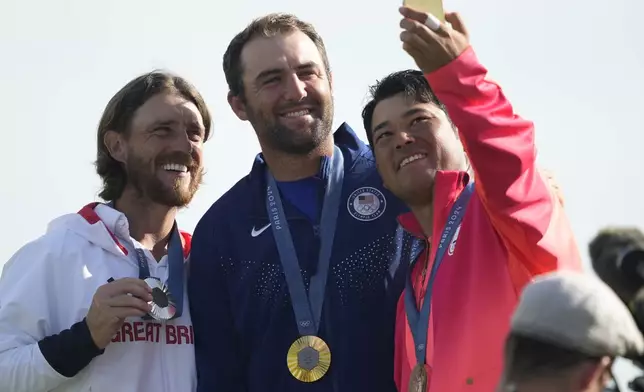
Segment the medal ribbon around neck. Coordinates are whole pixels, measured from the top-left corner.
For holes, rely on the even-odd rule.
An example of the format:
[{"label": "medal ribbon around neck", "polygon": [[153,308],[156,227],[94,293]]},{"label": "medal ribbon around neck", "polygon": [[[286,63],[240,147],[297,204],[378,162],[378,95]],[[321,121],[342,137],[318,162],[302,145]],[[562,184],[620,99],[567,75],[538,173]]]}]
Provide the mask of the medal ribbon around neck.
[{"label": "medal ribbon around neck", "polygon": [[331,159],[320,223],[320,250],[316,275],[311,277],[308,296],[306,291],[290,230],[276,182],[269,170],[266,171],[267,183],[266,206],[281,262],[285,275],[300,338],[293,343],[287,355],[287,366],[295,378],[303,382],[313,382],[323,377],[330,367],[331,357],[330,350],[325,342],[317,336],[319,330],[322,310],[340,203],[344,174],[344,162],[341,150],[334,145],[334,152]]},{"label": "medal ribbon around neck", "polygon": [[[176,221],[171,231],[171,236],[168,245],[167,258],[168,256],[168,278],[167,283],[163,283],[157,278],[151,276],[148,264],[148,259],[143,249],[135,248],[139,272],[139,278],[145,281],[152,290],[153,299],[148,303],[153,307],[148,315],[144,316],[144,319],[153,319],[161,321],[166,321],[181,317],[183,308],[184,284],[185,272],[183,248],[181,240],[181,236]],[[114,202],[107,204],[114,209]]]},{"label": "medal ribbon around neck", "polygon": [[461,193],[454,204],[451,210],[446,224],[441,235],[438,247],[420,311],[417,309],[411,277],[411,272],[418,258],[414,257],[411,264],[406,282],[405,295],[405,310],[412,335],[414,343],[417,364],[424,365],[426,358],[427,335],[431,310],[431,299],[433,286],[438,270],[443,259],[448,246],[463,218],[470,198],[474,190],[474,183],[470,182]]}]

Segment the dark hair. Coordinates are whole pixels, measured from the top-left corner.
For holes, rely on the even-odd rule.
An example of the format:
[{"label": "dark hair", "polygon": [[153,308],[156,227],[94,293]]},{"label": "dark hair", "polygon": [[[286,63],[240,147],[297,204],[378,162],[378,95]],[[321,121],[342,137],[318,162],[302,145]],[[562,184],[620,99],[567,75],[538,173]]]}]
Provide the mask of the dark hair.
[{"label": "dark hair", "polygon": [[239,33],[231,40],[223,57],[223,68],[230,92],[234,96],[238,96],[244,99],[244,89],[242,77],[243,73],[243,65],[241,62],[241,54],[244,47],[250,40],[256,37],[272,37],[278,34],[289,33],[297,30],[301,31],[311,39],[318,49],[323,61],[327,74],[330,75],[330,67],[324,43],[322,39],[315,29],[312,24],[303,21],[291,14],[279,13],[272,13],[253,20],[244,30]]},{"label": "dark hair", "polygon": [[121,196],[127,182],[127,177],[123,165],[111,156],[104,142],[105,135],[109,130],[123,134],[128,135],[133,117],[138,109],[153,96],[162,93],[173,93],[181,96],[195,105],[202,116],[205,129],[205,140],[209,138],[211,125],[211,115],[203,98],[196,88],[183,78],[164,71],[153,71],[133,79],[116,93],[107,104],[99,123],[97,134],[97,158],[95,164],[97,173],[102,179],[103,187],[99,194],[101,198],[107,201],[112,201]]},{"label": "dark hair", "polygon": [[609,227],[601,230],[596,235],[589,243],[588,248],[592,266],[598,276],[612,288],[624,302],[629,302],[641,286],[638,281],[629,279],[617,268],[617,260],[626,249],[644,249],[644,233],[635,227]]},{"label": "dark hair", "polygon": [[506,339],[505,348],[505,361],[504,384],[520,383],[536,379],[557,376],[563,374],[577,366],[585,362],[599,362],[600,358],[592,357],[582,353],[528,337],[514,333],[510,333]]},{"label": "dark hair", "polygon": [[417,70],[403,70],[388,75],[369,88],[370,100],[364,108],[362,112],[363,123],[369,143],[373,146],[372,133],[372,127],[373,115],[375,108],[379,102],[396,95],[402,93],[407,97],[412,98],[417,102],[424,103],[433,103],[447,114],[447,110],[434,93],[422,72]]}]

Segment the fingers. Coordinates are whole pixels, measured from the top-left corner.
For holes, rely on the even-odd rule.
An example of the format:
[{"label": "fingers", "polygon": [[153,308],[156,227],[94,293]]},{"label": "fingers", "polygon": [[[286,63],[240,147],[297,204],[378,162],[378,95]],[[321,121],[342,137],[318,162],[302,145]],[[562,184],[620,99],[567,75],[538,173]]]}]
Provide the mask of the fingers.
[{"label": "fingers", "polygon": [[418,48],[427,51],[431,51],[429,44],[437,40],[437,33],[430,30],[427,26],[422,24],[415,20],[407,19],[403,19],[400,23],[400,27],[404,29],[401,33],[400,37],[403,42],[408,43]]},{"label": "fingers", "polygon": [[113,316],[122,321],[130,317],[136,317],[138,318],[143,316],[148,313],[143,311],[137,308],[125,307],[119,307],[117,308],[113,308]]},{"label": "fingers", "polygon": [[400,13],[406,18],[418,22],[418,23],[427,27],[432,31],[439,32],[444,29],[444,24],[434,15],[423,12],[417,11],[407,7],[400,7]]},{"label": "fingers", "polygon": [[465,26],[463,21],[459,14],[455,12],[451,13],[445,13],[445,20],[451,25],[453,29],[464,35],[465,37],[469,39],[469,33]]},{"label": "fingers", "polygon": [[404,51],[408,53],[413,59],[420,58],[421,55],[422,57],[422,51],[417,48],[414,46],[408,43],[403,43],[402,47]]},{"label": "fingers", "polygon": [[425,22],[424,25],[428,27],[431,31],[438,32],[442,29],[442,24],[440,20],[433,15],[431,14],[427,14],[427,17]]},{"label": "fingers", "polygon": [[119,296],[113,297],[105,300],[104,304],[110,307],[115,308],[134,308],[144,313],[151,311],[151,306],[145,301],[137,297],[123,294]]},{"label": "fingers", "polygon": [[417,54],[425,53],[429,51],[426,42],[421,39],[417,34],[412,33],[408,31],[404,31],[400,33],[400,38],[403,43],[403,48],[410,54],[412,54],[410,50]]},{"label": "fingers", "polygon": [[399,12],[406,18],[414,20],[420,23],[420,24],[424,24],[425,23],[427,18],[427,14],[426,13],[411,9],[411,8],[403,6],[399,8]]},{"label": "fingers", "polygon": [[150,301],[152,298],[151,289],[143,280],[135,278],[123,278],[106,284],[100,287],[97,291],[98,294],[106,298],[116,297],[117,296],[126,294],[130,294],[145,301]]}]

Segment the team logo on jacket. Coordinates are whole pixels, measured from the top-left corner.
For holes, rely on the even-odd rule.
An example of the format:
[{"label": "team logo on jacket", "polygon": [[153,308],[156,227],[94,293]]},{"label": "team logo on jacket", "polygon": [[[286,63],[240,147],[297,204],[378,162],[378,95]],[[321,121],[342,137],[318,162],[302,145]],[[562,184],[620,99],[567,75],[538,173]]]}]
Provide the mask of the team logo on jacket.
[{"label": "team logo on jacket", "polygon": [[375,188],[371,187],[361,187],[352,192],[347,201],[347,208],[350,214],[356,219],[362,221],[372,221],[382,216],[386,208],[386,200],[382,192]]},{"label": "team logo on jacket", "polygon": [[448,252],[448,253],[451,257],[454,253],[457,240],[460,232],[461,226],[461,224],[459,224],[459,225],[456,229],[452,239],[449,245]]}]

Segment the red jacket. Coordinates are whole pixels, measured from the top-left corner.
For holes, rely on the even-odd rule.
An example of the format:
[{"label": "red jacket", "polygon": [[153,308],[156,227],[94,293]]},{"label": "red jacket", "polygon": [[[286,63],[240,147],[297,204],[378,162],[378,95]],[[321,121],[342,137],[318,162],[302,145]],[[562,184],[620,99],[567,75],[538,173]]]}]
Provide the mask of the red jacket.
[{"label": "red jacket", "polygon": [[[533,123],[517,116],[498,85],[485,79],[487,71],[478,61],[473,50],[469,48],[450,64],[426,76],[435,93],[445,105],[460,135],[473,169],[474,177],[458,172],[438,172],[434,188],[434,213],[433,232],[437,238],[443,230],[450,208],[468,181],[475,180],[475,190],[469,202],[460,228],[451,242],[436,277],[433,290],[426,359],[429,382],[428,390],[432,392],[489,392],[495,390],[502,371],[502,353],[511,315],[524,285],[535,275],[561,268],[581,269],[581,259],[557,189],[537,167]],[[404,293],[398,304],[395,337],[395,378],[399,391],[407,392],[410,373],[416,362],[413,340],[405,313]],[[411,272],[417,304],[422,302],[430,273],[420,282],[421,270],[429,254],[422,254]],[[411,213],[400,217],[401,226],[416,236],[424,238],[419,224]],[[438,241],[427,248],[431,254],[430,272]]]}]

